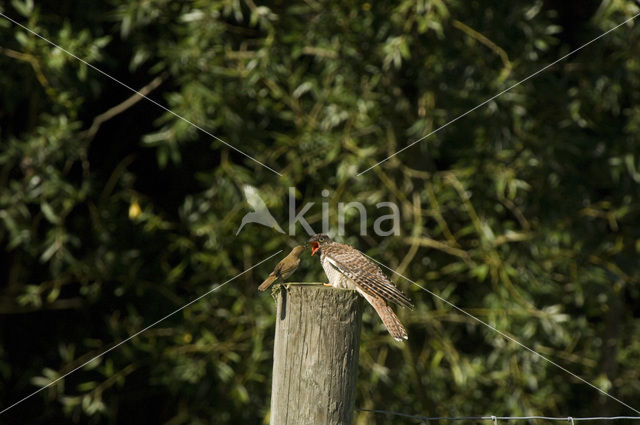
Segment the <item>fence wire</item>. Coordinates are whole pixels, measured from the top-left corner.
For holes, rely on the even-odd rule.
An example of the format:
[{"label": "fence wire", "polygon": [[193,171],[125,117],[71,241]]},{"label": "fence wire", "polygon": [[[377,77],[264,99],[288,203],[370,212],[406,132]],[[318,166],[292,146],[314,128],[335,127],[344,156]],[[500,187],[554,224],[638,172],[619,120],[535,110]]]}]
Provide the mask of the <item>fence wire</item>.
[{"label": "fence wire", "polygon": [[401,412],[372,409],[356,409],[357,411],[362,412],[409,418],[419,420],[429,425],[430,421],[461,421],[465,420],[488,421],[492,421],[494,425],[500,420],[504,421],[521,420],[537,420],[560,421],[573,425],[577,422],[582,421],[603,421],[626,420],[640,420],[640,416],[605,416],[583,417],[574,417],[570,416],[564,417],[538,416],[475,416],[453,417],[434,417],[419,415],[415,415]]}]

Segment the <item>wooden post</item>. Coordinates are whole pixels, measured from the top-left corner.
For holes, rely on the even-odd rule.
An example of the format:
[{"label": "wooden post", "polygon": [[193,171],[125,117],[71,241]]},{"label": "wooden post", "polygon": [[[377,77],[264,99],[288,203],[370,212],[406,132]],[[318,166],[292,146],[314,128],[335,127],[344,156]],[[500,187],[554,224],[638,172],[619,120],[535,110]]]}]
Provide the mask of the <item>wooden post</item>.
[{"label": "wooden post", "polygon": [[328,424],[351,425],[353,420],[362,310],[360,298],[355,291],[339,290],[315,284],[284,284],[278,294],[271,402],[270,425]]}]

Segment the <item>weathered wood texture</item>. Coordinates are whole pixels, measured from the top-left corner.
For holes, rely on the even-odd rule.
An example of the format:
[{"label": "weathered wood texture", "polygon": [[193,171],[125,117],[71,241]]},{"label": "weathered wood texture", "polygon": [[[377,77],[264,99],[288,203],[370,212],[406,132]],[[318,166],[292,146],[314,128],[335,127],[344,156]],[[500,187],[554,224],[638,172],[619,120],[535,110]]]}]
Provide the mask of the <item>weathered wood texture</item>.
[{"label": "weathered wood texture", "polygon": [[271,425],[333,424],[338,425],[352,425],[354,409],[362,310],[360,298],[355,291],[339,290],[318,285],[292,284],[287,288],[283,287],[278,293],[270,421]]}]

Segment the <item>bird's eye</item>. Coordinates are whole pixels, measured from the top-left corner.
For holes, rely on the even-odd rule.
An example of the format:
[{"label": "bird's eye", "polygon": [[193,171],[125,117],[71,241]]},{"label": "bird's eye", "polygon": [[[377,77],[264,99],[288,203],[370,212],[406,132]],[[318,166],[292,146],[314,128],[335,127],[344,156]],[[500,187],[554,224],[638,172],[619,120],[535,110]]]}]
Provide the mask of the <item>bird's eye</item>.
[{"label": "bird's eye", "polygon": [[319,242],[324,242],[325,240],[325,238],[324,237],[320,237],[319,240]]}]

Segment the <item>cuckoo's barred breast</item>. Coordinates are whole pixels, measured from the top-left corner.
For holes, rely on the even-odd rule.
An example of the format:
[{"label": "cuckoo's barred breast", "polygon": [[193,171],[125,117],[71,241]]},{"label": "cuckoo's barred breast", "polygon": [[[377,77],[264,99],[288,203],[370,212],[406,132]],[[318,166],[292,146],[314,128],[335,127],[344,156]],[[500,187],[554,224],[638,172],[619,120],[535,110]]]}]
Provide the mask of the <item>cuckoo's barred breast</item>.
[{"label": "cuckoo's barred breast", "polygon": [[322,248],[322,255],[328,257],[333,265],[343,274],[353,281],[365,291],[368,293],[379,296],[386,300],[409,308],[413,308],[411,300],[404,294],[388,279],[377,265],[357,250],[348,245],[341,244],[335,243],[328,244]]}]

